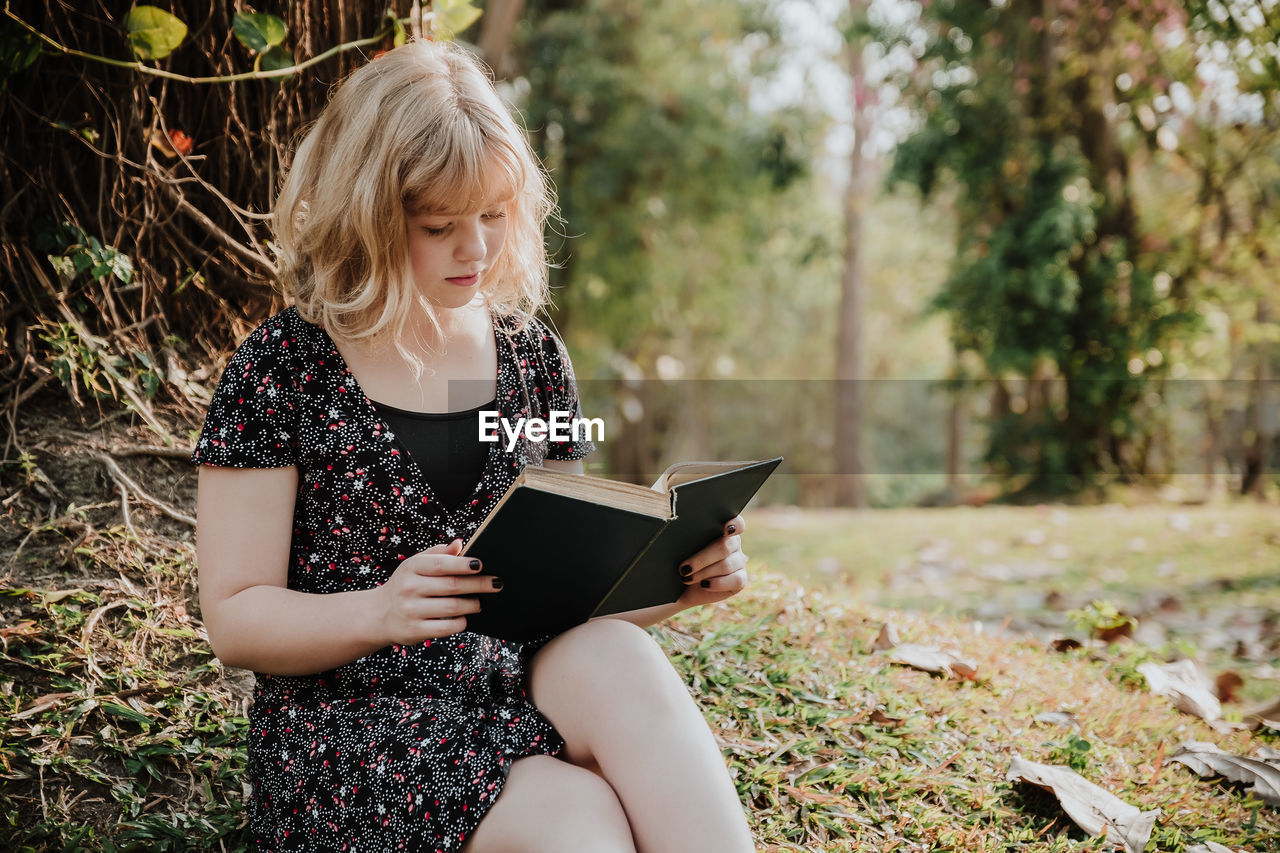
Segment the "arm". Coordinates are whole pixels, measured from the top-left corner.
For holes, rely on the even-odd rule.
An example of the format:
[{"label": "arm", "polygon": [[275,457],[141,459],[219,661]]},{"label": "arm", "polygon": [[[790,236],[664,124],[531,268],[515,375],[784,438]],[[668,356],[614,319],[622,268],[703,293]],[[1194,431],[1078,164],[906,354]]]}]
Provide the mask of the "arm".
[{"label": "arm", "polygon": [[[745,529],[745,524],[739,516],[726,523],[724,536],[691,557],[685,563],[691,570],[690,576],[685,579],[686,590],[677,601],[669,604],[601,616],[591,619],[619,619],[643,627],[655,625],[686,609],[730,597],[745,588],[746,580],[745,566],[748,558],[741,551],[740,533]],[[569,461],[545,460],[544,467],[564,473],[584,475],[584,467],[581,460]],[[709,586],[703,586],[705,580]]]},{"label": "arm", "polygon": [[465,630],[465,614],[479,611],[477,600],[455,597],[468,592],[492,591],[492,577],[475,575],[468,559],[456,556],[461,543],[435,547],[405,560],[387,583],[373,589],[329,594],[308,594],[286,588],[297,476],[297,468],[243,469],[200,466],[197,516],[198,520],[199,595],[204,622],[214,651],[225,664],[270,674],[297,675],[320,672],[350,662],[394,642],[410,643]]}]

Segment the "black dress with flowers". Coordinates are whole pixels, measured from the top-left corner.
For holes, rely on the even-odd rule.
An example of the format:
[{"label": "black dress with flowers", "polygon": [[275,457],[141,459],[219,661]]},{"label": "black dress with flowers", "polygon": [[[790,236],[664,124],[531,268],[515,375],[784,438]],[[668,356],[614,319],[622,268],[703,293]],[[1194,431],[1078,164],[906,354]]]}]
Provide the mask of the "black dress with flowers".
[{"label": "black dress with flowers", "polygon": [[[337,669],[302,678],[258,674],[249,714],[250,825],[261,851],[413,851],[458,851],[501,792],[512,761],[527,755],[560,753],[564,741],[527,698],[523,675],[530,647],[466,632],[412,646],[392,645]],[[492,444],[475,492],[456,506],[441,506],[424,476],[360,388],[327,332],[288,309],[266,321],[236,351],[221,379],[192,459],[194,463],[243,468],[298,467],[298,479],[287,586],[311,594],[367,589],[383,583],[408,555],[471,533],[526,464],[583,458],[594,447],[588,442]],[[537,319],[496,318],[498,409],[504,418],[543,416],[552,410],[579,412],[571,365],[558,339]]]}]

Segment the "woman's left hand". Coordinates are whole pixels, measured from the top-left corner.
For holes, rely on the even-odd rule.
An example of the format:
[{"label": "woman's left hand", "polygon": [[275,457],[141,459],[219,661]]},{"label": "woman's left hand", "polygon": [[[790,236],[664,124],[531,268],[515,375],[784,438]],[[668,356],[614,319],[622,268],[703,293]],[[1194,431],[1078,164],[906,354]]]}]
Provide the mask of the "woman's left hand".
[{"label": "woman's left hand", "polygon": [[741,534],[745,529],[745,523],[739,515],[725,523],[722,537],[679,564],[679,570],[687,588],[676,603],[684,608],[713,603],[730,597],[741,591],[747,583],[747,574],[745,569],[748,559],[741,546]]}]

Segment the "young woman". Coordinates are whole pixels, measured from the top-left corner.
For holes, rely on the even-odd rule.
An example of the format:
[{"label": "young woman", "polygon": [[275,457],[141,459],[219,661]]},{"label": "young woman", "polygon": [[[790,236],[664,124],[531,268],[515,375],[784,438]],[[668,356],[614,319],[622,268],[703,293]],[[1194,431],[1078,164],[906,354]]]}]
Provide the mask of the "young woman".
[{"label": "young woman", "polygon": [[[726,851],[753,849],[744,814],[708,726],[669,662],[641,626],[735,594],[746,584],[741,518],[727,520],[724,536],[677,567],[689,588],[674,605],[597,619],[541,643],[520,646],[467,631],[467,614],[478,612],[505,570],[459,555],[463,543],[527,463],[579,473],[590,443],[523,444],[513,449],[478,441],[476,412],[494,408],[510,419],[537,411],[579,411],[572,369],[560,341],[533,315],[547,298],[542,226],[552,207],[548,184],[526,140],[475,60],[462,48],[420,40],[392,50],[348,77],[300,146],[277,200],[275,223],[284,290],[294,305],[257,328],[230,359],[192,459],[199,464],[199,592],[210,641],[222,662],[257,673],[249,730],[250,826],[263,851]],[[547,529],[566,551],[574,548],[574,529]]]}]

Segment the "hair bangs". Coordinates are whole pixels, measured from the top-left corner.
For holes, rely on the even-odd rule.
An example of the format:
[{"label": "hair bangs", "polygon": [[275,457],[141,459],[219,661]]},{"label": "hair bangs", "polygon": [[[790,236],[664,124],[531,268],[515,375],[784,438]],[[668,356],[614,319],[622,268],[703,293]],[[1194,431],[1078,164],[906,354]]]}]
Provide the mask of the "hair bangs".
[{"label": "hair bangs", "polygon": [[518,155],[494,135],[487,134],[472,121],[462,118],[440,134],[447,138],[430,156],[416,157],[408,166],[402,186],[402,199],[405,210],[411,213],[460,214],[514,201],[524,188],[525,180],[523,165]]}]

